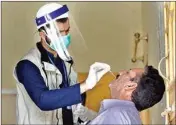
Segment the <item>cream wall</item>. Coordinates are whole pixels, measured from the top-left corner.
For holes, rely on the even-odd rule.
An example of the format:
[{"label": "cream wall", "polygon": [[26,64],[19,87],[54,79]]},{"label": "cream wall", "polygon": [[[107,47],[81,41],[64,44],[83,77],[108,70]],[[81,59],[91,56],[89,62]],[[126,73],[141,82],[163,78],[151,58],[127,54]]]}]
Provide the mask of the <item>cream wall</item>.
[{"label": "cream wall", "polygon": [[[158,64],[162,55],[164,55],[161,53],[164,53],[164,49],[162,52],[160,48],[165,45],[161,45],[160,43],[160,39],[162,42],[162,39],[158,37],[162,35],[160,34],[162,30],[160,25],[163,25],[158,23],[160,22],[161,24],[162,22],[163,21],[158,19],[163,17],[158,17],[162,15],[159,15],[161,2],[142,2],[142,21],[143,29],[144,33],[148,33],[149,38],[148,47],[149,48],[148,53],[148,61],[149,65],[153,65],[156,68],[158,68]],[[151,123],[154,124],[164,124],[164,118],[161,117],[161,113],[164,111],[165,107],[165,97],[162,98],[161,103],[159,103],[150,109],[151,117]],[[162,72],[164,73],[164,71],[162,68]]]},{"label": "cream wall", "polygon": [[[141,3],[134,2],[130,3],[120,2],[80,2],[76,3],[67,3],[74,17],[77,24],[85,39],[88,50],[85,54],[86,58],[82,58],[79,54],[74,56],[76,63],[76,68],[78,72],[87,72],[91,64],[96,61],[102,61],[107,63],[111,65],[113,71],[119,71],[120,69],[129,68],[132,66],[131,62],[129,61],[131,57],[131,46],[133,38],[133,32],[141,31]],[[9,74],[12,74],[12,71],[15,64],[34,44],[38,39],[35,34],[36,28],[34,22],[35,14],[37,10],[45,2],[3,2],[2,5],[2,59],[3,57],[2,63],[3,67],[2,68],[3,73],[2,86],[4,88],[11,88],[15,87],[13,76],[9,77]],[[81,49],[76,47],[73,40],[72,45],[77,49]]]},{"label": "cream wall", "polygon": [[[80,49],[73,40],[71,49],[76,63],[76,70],[79,72],[88,72],[89,66],[96,61],[102,61],[107,63],[111,65],[112,71],[118,71],[122,69],[128,69],[132,67],[141,67],[144,65],[140,62],[133,64],[131,62],[133,39],[133,33],[142,31],[141,4],[141,2],[76,2],[69,2],[67,3],[78,26],[85,39],[88,50],[82,53],[73,50]],[[12,75],[12,73],[15,63],[35,44],[38,39],[37,34],[35,34],[36,29],[34,22],[35,14],[39,7],[47,2],[2,2],[2,88],[15,88],[15,81]],[[15,123],[15,96],[10,96],[2,95],[2,123],[5,124]],[[140,50],[141,52],[142,55],[142,50]]]}]

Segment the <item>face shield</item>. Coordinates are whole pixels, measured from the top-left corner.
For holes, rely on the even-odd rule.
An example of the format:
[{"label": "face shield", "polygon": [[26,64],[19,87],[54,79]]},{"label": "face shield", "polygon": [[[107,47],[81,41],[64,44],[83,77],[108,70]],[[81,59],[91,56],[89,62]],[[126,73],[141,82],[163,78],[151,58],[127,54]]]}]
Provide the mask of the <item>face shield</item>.
[{"label": "face shield", "polygon": [[[46,36],[45,41],[50,48],[57,52],[57,53],[61,59],[65,61],[69,61],[73,59],[72,58],[69,53],[68,48],[71,42],[71,46],[72,44],[76,44],[78,45],[77,48],[80,48],[85,49],[85,45],[81,43],[85,43],[85,41],[83,37],[71,15],[68,14],[68,10],[69,11],[66,5],[62,5],[54,3],[50,3],[45,5],[38,11],[36,20],[37,28],[40,29],[41,29],[42,26],[42,32],[44,32]],[[60,27],[58,24],[58,20],[63,19],[66,18],[68,18],[68,24],[66,24],[66,28],[70,27],[70,29],[65,29],[64,25]],[[64,28],[64,30],[69,30],[64,34],[62,33]]]}]

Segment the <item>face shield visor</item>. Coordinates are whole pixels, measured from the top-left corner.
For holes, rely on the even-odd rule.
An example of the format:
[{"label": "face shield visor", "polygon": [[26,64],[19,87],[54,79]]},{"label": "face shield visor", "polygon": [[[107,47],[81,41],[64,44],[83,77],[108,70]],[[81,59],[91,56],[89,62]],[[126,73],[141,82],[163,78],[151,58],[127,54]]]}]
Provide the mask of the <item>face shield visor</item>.
[{"label": "face shield visor", "polygon": [[[68,15],[68,11],[69,11],[66,5],[64,5],[60,7],[57,6],[55,10],[50,12],[39,18],[36,18],[37,27],[39,30],[42,26],[43,28],[42,32],[44,32],[46,36],[45,41],[50,48],[57,52],[57,53],[61,59],[65,61],[69,61],[73,59],[72,58],[69,53],[68,49],[71,42],[71,46],[73,44],[75,44],[77,49],[82,49],[84,52],[86,49],[85,41],[74,20],[71,15]],[[66,23],[64,21],[63,26],[58,25],[58,20],[63,19],[65,18],[68,18],[68,22]],[[66,25],[66,29],[64,26]],[[72,54],[74,53],[72,50]],[[74,48],[73,50],[75,50]]]}]

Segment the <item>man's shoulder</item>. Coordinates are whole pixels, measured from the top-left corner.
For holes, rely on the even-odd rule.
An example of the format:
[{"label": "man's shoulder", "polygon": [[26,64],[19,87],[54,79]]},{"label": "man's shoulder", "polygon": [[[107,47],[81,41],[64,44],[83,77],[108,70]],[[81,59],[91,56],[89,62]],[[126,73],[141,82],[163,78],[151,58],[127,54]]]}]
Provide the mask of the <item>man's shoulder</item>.
[{"label": "man's shoulder", "polygon": [[98,114],[98,115],[94,120],[89,123],[90,125],[93,124],[121,124],[120,112],[121,111],[117,108],[112,107],[114,108],[109,108],[105,110]]},{"label": "man's shoulder", "polygon": [[35,56],[33,55],[38,55],[39,53],[39,51],[37,47],[33,47],[32,49],[31,47],[23,57],[24,58],[27,56],[31,55]]},{"label": "man's shoulder", "polygon": [[35,65],[39,63],[41,58],[40,57],[40,53],[36,47],[31,48],[25,55],[24,53],[23,57],[16,63],[15,67],[29,67],[29,68],[34,66]]},{"label": "man's shoulder", "polygon": [[36,61],[41,59],[41,55],[39,49],[38,51],[37,47],[33,47],[35,48],[32,48],[25,54],[24,55],[20,60],[20,61],[23,60],[28,60],[32,62],[36,62],[34,61],[38,62],[39,61]]},{"label": "man's shoulder", "polygon": [[112,108],[108,108],[105,112],[110,113],[116,115],[118,115],[122,113],[126,112],[126,109],[122,107],[110,107]]},{"label": "man's shoulder", "polygon": [[[125,107],[121,106],[123,107],[113,107],[108,109],[108,112],[112,112],[114,115],[119,114],[123,114],[123,117],[125,113],[126,116],[130,116],[134,114],[139,114],[139,113],[135,108]],[[131,115],[131,113],[132,113],[132,114]]]},{"label": "man's shoulder", "polygon": [[21,60],[17,63],[16,68],[17,69],[30,69],[34,67],[36,67],[35,64],[28,60]]},{"label": "man's shoulder", "polygon": [[123,107],[113,107],[107,110],[110,110],[106,113],[108,114],[112,114],[113,117],[118,121],[120,121],[124,123],[141,123],[141,121],[139,113],[135,108],[131,108],[125,107],[121,106]]}]

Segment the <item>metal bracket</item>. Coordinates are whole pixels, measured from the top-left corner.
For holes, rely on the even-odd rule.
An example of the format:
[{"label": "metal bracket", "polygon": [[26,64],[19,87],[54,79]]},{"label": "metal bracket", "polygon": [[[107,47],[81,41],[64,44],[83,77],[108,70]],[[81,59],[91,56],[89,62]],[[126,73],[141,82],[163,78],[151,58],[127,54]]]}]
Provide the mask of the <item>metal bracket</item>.
[{"label": "metal bracket", "polygon": [[145,58],[143,53],[143,56],[137,57],[136,58],[137,53],[137,49],[138,43],[142,40],[146,40],[144,41],[148,42],[148,35],[143,36],[141,37],[140,33],[135,33],[134,36],[135,45],[134,50],[133,56],[131,60],[134,64],[137,60],[138,60],[142,61],[144,64],[144,60]]}]

